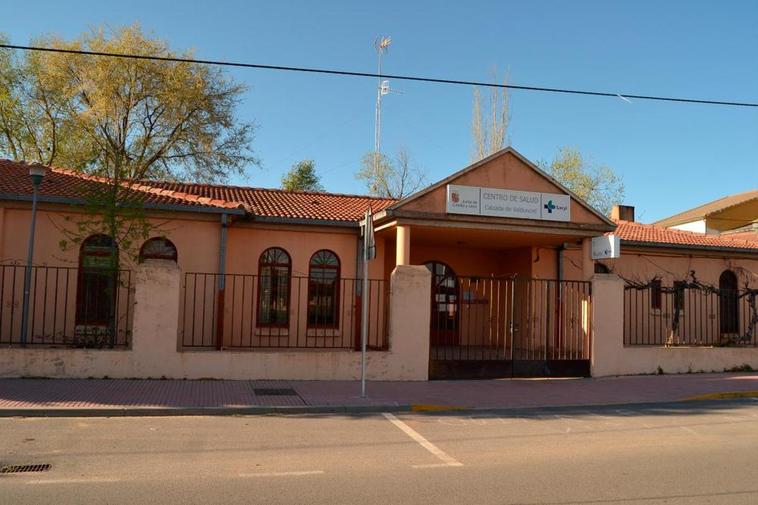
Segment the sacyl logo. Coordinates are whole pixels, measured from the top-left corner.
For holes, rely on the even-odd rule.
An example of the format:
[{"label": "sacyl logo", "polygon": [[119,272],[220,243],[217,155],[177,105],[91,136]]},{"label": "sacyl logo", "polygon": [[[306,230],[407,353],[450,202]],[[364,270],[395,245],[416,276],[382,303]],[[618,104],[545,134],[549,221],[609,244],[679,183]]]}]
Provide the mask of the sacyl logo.
[{"label": "sacyl logo", "polygon": [[549,200],[544,206],[545,210],[546,208],[548,212],[550,215],[555,208],[556,210],[556,207],[553,202],[552,200]]}]

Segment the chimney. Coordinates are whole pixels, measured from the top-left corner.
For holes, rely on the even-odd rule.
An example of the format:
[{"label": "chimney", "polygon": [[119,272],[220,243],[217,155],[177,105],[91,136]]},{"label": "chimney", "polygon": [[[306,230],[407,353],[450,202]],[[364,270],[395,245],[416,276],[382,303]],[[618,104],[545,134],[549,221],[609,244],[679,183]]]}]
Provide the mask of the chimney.
[{"label": "chimney", "polygon": [[614,205],[612,209],[611,216],[611,220],[616,221],[626,221],[635,222],[635,210],[634,206],[622,205]]}]

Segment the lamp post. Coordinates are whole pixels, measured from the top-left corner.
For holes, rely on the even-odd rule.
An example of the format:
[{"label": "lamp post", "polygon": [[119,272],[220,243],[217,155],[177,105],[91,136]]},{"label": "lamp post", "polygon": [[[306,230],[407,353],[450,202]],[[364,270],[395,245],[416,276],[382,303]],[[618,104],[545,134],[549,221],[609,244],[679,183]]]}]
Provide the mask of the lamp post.
[{"label": "lamp post", "polygon": [[25,345],[27,341],[28,331],[28,321],[33,255],[35,234],[38,191],[46,171],[44,166],[34,164],[29,167],[29,174],[33,185],[32,208],[30,231],[27,260],[25,271],[22,314],[21,329],[21,344]]}]

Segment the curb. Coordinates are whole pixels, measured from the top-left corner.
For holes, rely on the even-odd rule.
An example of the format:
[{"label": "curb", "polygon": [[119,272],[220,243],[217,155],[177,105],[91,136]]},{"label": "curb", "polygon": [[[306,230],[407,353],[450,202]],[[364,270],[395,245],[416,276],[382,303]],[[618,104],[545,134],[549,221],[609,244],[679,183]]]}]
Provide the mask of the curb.
[{"label": "curb", "polygon": [[257,415],[337,414],[415,413],[420,415],[501,414],[517,415],[524,414],[567,412],[582,412],[588,409],[599,410],[617,410],[632,407],[639,409],[658,409],[665,408],[683,410],[699,407],[710,407],[716,405],[736,405],[745,404],[744,400],[758,398],[758,391],[712,393],[699,396],[670,400],[637,402],[531,406],[513,407],[472,407],[420,404],[351,405],[333,406],[261,406],[239,407],[182,407],[176,408],[154,407],[106,408],[0,409],[0,418],[21,417],[146,417],[169,416],[234,416]]},{"label": "curb", "polygon": [[686,398],[682,400],[684,401],[718,400],[723,400],[747,398],[758,398],[758,391],[744,391],[722,392],[704,394]]},{"label": "curb", "polygon": [[165,416],[222,416],[308,414],[357,414],[391,412],[411,412],[411,405],[394,405],[314,406],[261,406],[239,407],[155,407],[111,408],[51,408],[47,409],[35,408],[26,409],[18,408],[0,409],[0,418],[19,417],[132,417]]}]

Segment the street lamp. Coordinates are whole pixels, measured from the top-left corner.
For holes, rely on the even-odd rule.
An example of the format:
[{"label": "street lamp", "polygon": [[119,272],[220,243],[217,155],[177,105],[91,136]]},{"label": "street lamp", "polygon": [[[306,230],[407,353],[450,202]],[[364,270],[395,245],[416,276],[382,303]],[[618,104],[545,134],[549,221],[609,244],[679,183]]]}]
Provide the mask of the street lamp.
[{"label": "street lamp", "polygon": [[45,167],[37,164],[32,164],[29,169],[29,174],[33,185],[32,208],[30,231],[27,260],[25,271],[22,314],[21,339],[21,344],[25,345],[27,341],[28,329],[29,304],[31,281],[33,256],[36,221],[36,216],[38,193],[39,188],[46,173]]}]

